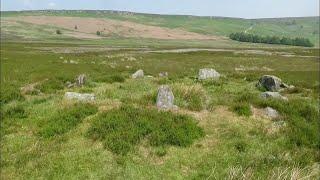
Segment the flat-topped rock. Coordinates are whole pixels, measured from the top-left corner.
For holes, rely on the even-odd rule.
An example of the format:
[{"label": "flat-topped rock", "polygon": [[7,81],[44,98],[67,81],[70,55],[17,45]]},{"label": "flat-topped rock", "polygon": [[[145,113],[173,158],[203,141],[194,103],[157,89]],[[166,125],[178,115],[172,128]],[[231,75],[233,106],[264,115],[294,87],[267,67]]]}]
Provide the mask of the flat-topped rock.
[{"label": "flat-topped rock", "polygon": [[140,69],[141,70],[136,71],[134,74],[133,73],[131,77],[134,79],[141,78],[145,77],[144,76],[144,71]]},{"label": "flat-topped rock", "polygon": [[160,109],[174,109],[178,107],[174,105],[174,96],[172,91],[169,86],[165,85],[161,86],[160,86],[158,90],[157,100],[156,104],[159,110]]},{"label": "flat-topped rock", "polygon": [[286,100],[287,102],[288,98],[283,96],[278,92],[262,92],[260,96],[265,99],[269,99],[271,98],[285,100]]},{"label": "flat-topped rock", "polygon": [[199,80],[214,79],[219,79],[221,75],[216,70],[208,68],[203,68],[205,69],[200,69],[199,72],[198,78]]},{"label": "flat-topped rock", "polygon": [[87,101],[94,101],[95,99],[95,95],[93,94],[84,94],[73,92],[66,92],[65,94],[65,98],[69,100]]}]

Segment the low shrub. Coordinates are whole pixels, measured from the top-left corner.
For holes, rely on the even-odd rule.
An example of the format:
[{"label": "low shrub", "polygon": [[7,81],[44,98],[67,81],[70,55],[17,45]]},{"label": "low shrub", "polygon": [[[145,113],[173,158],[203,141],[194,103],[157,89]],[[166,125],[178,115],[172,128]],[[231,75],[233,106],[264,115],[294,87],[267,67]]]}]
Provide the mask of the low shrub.
[{"label": "low shrub", "polygon": [[104,141],[103,142],[106,148],[117,154],[124,155],[133,150],[134,146],[140,142],[143,138],[148,137],[149,139],[149,143],[154,146],[172,145],[181,146],[187,146],[193,143],[194,140],[203,136],[204,134],[203,130],[197,126],[193,118],[185,115],[179,115],[168,112],[164,112],[153,109],[142,109],[131,106],[122,106],[121,108],[112,110],[104,113],[95,118],[90,129],[88,131],[88,135],[91,139]]},{"label": "low shrub", "polygon": [[47,138],[63,134],[67,132],[82,122],[83,119],[88,116],[97,113],[98,109],[97,107],[91,104],[86,104],[78,103],[80,104],[75,104],[74,106],[61,109],[57,112],[43,124],[39,133],[41,136]]}]

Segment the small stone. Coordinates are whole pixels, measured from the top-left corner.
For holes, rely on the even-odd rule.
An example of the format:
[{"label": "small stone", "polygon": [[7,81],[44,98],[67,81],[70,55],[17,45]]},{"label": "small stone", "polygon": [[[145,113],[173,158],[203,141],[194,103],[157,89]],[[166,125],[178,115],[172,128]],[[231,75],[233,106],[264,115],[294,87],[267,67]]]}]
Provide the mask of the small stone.
[{"label": "small stone", "polygon": [[260,96],[265,99],[273,98],[275,99],[279,99],[287,101],[288,99],[288,98],[283,96],[278,92],[262,92]]},{"label": "small stone", "polygon": [[161,86],[160,86],[159,90],[158,88],[157,103],[156,102],[157,106],[160,109],[174,109],[178,107],[174,105],[174,97],[173,93],[170,88],[169,86],[165,85]]},{"label": "small stone", "polygon": [[279,115],[278,111],[270,107],[266,107],[268,108],[265,108],[265,112],[266,116],[272,119],[275,119],[279,117]]},{"label": "small stone", "polygon": [[204,69],[200,69],[199,72],[198,78],[199,80],[214,79],[219,79],[221,75],[215,70],[213,69],[206,68]]},{"label": "small stone", "polygon": [[142,78],[144,77],[144,71],[140,69],[141,70],[136,71],[133,75],[132,73],[132,77],[133,79]]},{"label": "small stone", "polygon": [[159,75],[159,77],[168,77],[168,72],[160,72]]},{"label": "small stone", "polygon": [[93,94],[82,94],[74,92],[66,92],[65,94],[65,98],[69,100],[73,100],[86,101],[94,101],[95,99],[95,95]]}]

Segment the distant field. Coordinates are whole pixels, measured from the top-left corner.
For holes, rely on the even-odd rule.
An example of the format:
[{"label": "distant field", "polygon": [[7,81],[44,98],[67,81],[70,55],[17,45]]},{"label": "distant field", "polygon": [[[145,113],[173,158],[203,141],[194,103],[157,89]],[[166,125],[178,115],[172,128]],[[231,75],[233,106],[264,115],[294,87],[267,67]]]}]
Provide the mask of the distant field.
[{"label": "distant field", "polygon": [[319,46],[319,17],[288,18],[270,19],[252,19],[250,20],[233,18],[211,17],[184,16],[170,15],[155,15],[134,13],[103,11],[49,11],[47,12],[35,11],[33,12],[8,12],[2,13],[2,17],[17,16],[40,16],[44,15],[49,16],[61,16],[82,17],[105,18],[124,21],[128,21],[142,24],[173,29],[177,28],[196,33],[207,35],[221,36],[225,37],[234,32],[245,32],[262,35],[262,36],[271,35],[293,37],[302,37],[310,39],[316,46]]}]

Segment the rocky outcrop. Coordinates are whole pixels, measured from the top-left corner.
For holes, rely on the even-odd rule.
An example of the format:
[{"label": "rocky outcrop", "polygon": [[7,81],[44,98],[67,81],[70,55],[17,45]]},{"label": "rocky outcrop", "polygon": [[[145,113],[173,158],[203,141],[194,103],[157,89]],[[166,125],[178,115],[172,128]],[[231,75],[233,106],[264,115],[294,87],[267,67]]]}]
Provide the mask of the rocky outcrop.
[{"label": "rocky outcrop", "polygon": [[214,79],[219,79],[221,75],[215,70],[213,69],[206,68],[204,69],[200,69],[199,71],[198,78],[199,80]]}]

